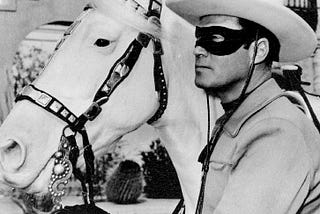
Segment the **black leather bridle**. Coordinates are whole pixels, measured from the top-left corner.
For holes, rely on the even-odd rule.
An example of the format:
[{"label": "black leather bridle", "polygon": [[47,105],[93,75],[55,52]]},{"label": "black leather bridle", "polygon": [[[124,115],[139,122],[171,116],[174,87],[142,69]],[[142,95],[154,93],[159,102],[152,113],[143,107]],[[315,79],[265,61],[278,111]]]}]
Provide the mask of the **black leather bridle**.
[{"label": "black leather bridle", "polygon": [[[98,90],[95,95],[92,103],[87,110],[78,117],[61,102],[53,96],[46,92],[39,89],[31,84],[25,87],[17,97],[16,102],[23,100],[28,100],[44,109],[67,123],[62,133],[58,150],[53,156],[55,160],[54,166],[49,186],[49,191],[53,197],[58,209],[62,207],[61,200],[61,196],[65,194],[64,190],[60,187],[66,185],[72,173],[76,178],[80,180],[83,192],[84,204],[94,204],[93,197],[93,191],[92,176],[94,172],[94,155],[88,137],[85,126],[86,122],[94,120],[99,115],[102,110],[101,106],[108,101],[110,96],[117,87],[130,73],[138,59],[143,48],[146,48],[151,40],[153,44],[154,70],[154,79],[155,89],[159,96],[159,107],[153,116],[147,122],[150,124],[156,121],[161,117],[165,110],[167,105],[168,92],[162,66],[161,56],[163,52],[160,39],[154,37],[150,35],[140,32],[136,38],[132,41],[122,56],[115,62],[103,83]],[[83,154],[87,171],[83,174],[76,166],[77,160],[79,156],[79,148],[75,139],[78,132],[82,137],[84,152]],[[146,15],[149,19],[160,22],[161,4],[155,0],[150,0],[149,6]],[[82,15],[66,31],[63,37],[56,47],[54,54],[58,50],[66,39],[76,28],[81,23]],[[84,14],[94,7],[89,6],[85,8]],[[154,3],[158,5],[159,10],[153,9]]]}]

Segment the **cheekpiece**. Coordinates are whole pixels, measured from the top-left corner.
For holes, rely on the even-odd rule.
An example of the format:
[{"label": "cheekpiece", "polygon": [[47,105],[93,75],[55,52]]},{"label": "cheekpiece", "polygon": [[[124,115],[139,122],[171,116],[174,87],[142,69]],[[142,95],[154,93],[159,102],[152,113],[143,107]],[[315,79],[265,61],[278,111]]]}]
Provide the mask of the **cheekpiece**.
[{"label": "cheekpiece", "polygon": [[72,174],[72,164],[69,158],[70,153],[71,149],[71,145],[69,141],[65,136],[63,133],[60,140],[60,144],[58,150],[54,155],[54,166],[52,172],[48,189],[50,193],[53,198],[53,201],[55,204],[54,210],[60,209],[62,208],[61,199],[61,197],[66,194],[65,193],[64,187],[67,185],[68,181]]}]

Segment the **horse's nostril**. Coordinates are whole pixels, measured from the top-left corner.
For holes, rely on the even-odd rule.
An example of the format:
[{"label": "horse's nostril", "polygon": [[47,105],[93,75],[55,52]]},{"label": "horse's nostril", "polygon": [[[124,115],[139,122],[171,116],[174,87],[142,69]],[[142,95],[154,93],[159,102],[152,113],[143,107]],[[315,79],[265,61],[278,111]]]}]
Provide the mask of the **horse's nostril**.
[{"label": "horse's nostril", "polygon": [[6,153],[10,153],[11,152],[15,149],[17,149],[18,145],[18,143],[14,141],[12,143],[7,146],[7,148],[5,148],[4,152]]},{"label": "horse's nostril", "polygon": [[0,162],[4,171],[12,172],[18,170],[19,167],[23,164],[25,157],[25,150],[23,146],[18,142],[14,140],[10,139],[11,140],[7,140],[6,144],[1,146],[0,147]]}]

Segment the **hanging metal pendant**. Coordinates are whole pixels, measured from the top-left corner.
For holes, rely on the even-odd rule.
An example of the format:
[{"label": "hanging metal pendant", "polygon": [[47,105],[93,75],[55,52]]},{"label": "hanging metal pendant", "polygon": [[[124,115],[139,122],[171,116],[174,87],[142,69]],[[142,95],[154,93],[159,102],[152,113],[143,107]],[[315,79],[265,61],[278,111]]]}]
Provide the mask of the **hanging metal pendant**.
[{"label": "hanging metal pendant", "polygon": [[61,198],[65,193],[64,187],[67,185],[68,181],[72,174],[72,164],[69,158],[70,151],[72,146],[67,138],[63,134],[61,137],[58,151],[54,154],[54,165],[48,188],[51,195],[52,195],[55,205],[54,209],[56,210],[62,208],[61,199]]}]

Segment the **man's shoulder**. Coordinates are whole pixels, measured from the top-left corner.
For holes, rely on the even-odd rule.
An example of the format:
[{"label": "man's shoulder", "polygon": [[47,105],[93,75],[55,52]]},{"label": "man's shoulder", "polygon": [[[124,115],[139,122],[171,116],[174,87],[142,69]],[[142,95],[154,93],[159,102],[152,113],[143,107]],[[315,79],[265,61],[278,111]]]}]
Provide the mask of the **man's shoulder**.
[{"label": "man's shoulder", "polygon": [[315,129],[315,127],[311,120],[307,117],[305,113],[296,105],[292,103],[284,96],[280,95],[272,99],[268,102],[263,103],[254,108],[245,116],[243,116],[241,120],[234,120],[236,125],[235,125],[230,122],[226,128],[225,126],[225,131],[229,133],[233,137],[235,137],[243,132],[247,132],[249,128],[250,129],[254,129],[257,125],[263,123],[266,128],[270,127],[276,121],[276,127],[281,128],[281,126],[287,127],[292,125],[296,127],[295,128],[303,130],[305,127],[309,127],[311,129]]},{"label": "man's shoulder", "polygon": [[278,129],[276,130],[281,130],[287,132],[301,132],[302,135],[311,135],[319,139],[320,139],[320,135],[318,133],[314,124],[298,106],[290,102],[286,97],[282,96],[270,103],[268,105],[251,115],[248,119],[242,126],[243,131],[245,132],[249,129],[255,129],[257,126],[257,124],[261,124],[263,126],[268,129],[274,127]]},{"label": "man's shoulder", "polygon": [[[311,159],[318,159],[320,162],[320,135],[317,130],[311,119],[308,118],[305,114],[299,107],[292,103],[285,97],[280,97],[275,100],[264,108],[255,114],[244,124],[243,128],[240,132],[242,135],[246,133],[250,135],[263,135],[266,137],[274,135],[279,139],[286,139],[285,143],[293,145],[295,144],[300,144],[307,149],[307,151],[314,157]],[[313,155],[312,153],[318,153]]]},{"label": "man's shoulder", "polygon": [[291,102],[287,97],[283,96],[275,100],[263,109],[262,109],[260,115],[259,113],[256,115],[258,120],[261,116],[261,119],[276,118],[281,119],[290,123],[294,124],[297,128],[304,129],[306,126],[311,128],[315,130],[315,127],[311,119],[310,120],[307,116],[299,106]]}]

